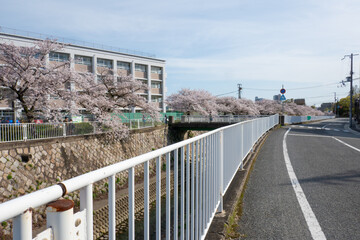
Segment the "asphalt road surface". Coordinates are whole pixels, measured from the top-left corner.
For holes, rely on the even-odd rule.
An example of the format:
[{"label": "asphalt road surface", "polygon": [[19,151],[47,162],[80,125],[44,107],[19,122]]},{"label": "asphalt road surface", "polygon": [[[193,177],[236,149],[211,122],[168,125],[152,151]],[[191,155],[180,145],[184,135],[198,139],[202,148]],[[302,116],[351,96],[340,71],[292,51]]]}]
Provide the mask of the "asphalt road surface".
[{"label": "asphalt road surface", "polygon": [[288,126],[274,131],[268,138],[261,150],[256,161],[244,194],[242,216],[239,223],[242,239],[331,239],[360,239],[360,134],[355,134],[346,129],[347,119],[334,119],[310,124]]}]

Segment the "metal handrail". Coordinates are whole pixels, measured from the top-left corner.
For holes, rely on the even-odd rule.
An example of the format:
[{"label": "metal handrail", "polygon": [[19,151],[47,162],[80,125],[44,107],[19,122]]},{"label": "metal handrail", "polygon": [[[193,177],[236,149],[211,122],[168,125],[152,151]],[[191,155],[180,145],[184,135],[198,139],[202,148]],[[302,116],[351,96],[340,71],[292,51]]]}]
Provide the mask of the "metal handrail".
[{"label": "metal handrail", "polygon": [[[23,221],[31,221],[29,217],[22,217],[29,208],[35,208],[57,199],[66,194],[80,190],[80,210],[85,216],[87,239],[92,239],[93,233],[93,213],[92,184],[105,179],[109,179],[109,235],[111,240],[115,236],[114,217],[115,206],[111,204],[115,198],[115,174],[128,170],[129,174],[129,239],[134,239],[134,176],[134,167],[145,164],[144,172],[145,191],[149,192],[149,176],[148,172],[150,160],[156,159],[157,179],[157,190],[156,213],[160,212],[161,183],[160,179],[161,171],[161,157],[166,155],[166,219],[166,237],[170,240],[170,220],[171,216],[170,209],[170,197],[170,169],[173,163],[174,169],[174,186],[181,185],[181,193],[177,189],[174,193],[174,199],[180,199],[180,217],[177,208],[174,212],[174,219],[180,219],[180,235],[195,236],[203,239],[207,232],[216,212],[221,211],[223,206],[222,199],[238,169],[242,164],[246,156],[259,138],[278,123],[278,115],[250,120],[217,129],[201,135],[112,165],[66,180],[59,184],[17,198],[4,203],[0,204],[0,222],[10,219],[15,217],[14,229],[23,229],[19,226],[28,226]],[[161,239],[160,214],[157,214],[156,238]],[[145,210],[145,232],[149,229],[148,210]],[[60,226],[52,226],[54,232]],[[149,206],[148,197],[144,205]],[[182,167],[178,166],[178,156]],[[179,185],[178,170],[181,176]],[[186,192],[184,192],[186,176]],[[179,235],[173,235],[175,240]],[[169,157],[173,154],[174,160]],[[144,236],[149,236],[147,231]],[[194,211],[198,213],[195,217]]]},{"label": "metal handrail", "polygon": [[286,124],[300,123],[304,122],[313,121],[323,120],[336,118],[334,117],[336,116],[291,116],[285,115],[284,118],[285,118],[284,121]]},{"label": "metal handrail", "polygon": [[[101,133],[105,131],[104,129],[101,129],[101,122],[91,121],[93,122],[66,122],[44,123],[0,123],[0,142],[9,142],[24,141],[44,139],[72,136],[88,135],[89,134]],[[142,119],[124,119],[121,123],[128,125],[130,129],[140,129],[145,128],[154,127],[156,123],[161,122],[165,122],[164,119],[155,120],[153,119],[146,119],[145,121]]]}]

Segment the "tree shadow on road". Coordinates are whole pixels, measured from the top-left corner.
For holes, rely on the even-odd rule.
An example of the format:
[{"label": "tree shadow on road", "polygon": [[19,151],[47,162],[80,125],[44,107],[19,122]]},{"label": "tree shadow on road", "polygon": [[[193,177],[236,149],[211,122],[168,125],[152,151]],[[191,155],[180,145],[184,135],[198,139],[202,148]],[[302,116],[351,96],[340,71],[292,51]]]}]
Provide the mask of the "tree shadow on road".
[{"label": "tree shadow on road", "polygon": [[[341,173],[333,174],[326,175],[314,177],[299,179],[298,180],[300,184],[314,183],[318,183],[330,185],[341,185],[347,183],[360,183],[360,170],[352,170],[345,172]],[[287,183],[285,184],[280,184],[283,185],[291,185],[291,183]]]}]

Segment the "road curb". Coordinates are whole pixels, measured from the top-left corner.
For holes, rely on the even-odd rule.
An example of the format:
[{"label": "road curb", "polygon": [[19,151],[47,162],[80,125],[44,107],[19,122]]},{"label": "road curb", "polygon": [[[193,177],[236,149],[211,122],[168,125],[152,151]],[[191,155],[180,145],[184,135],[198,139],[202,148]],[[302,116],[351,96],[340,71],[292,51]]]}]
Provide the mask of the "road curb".
[{"label": "road curb", "polygon": [[344,126],[345,130],[347,130],[353,134],[358,135],[356,136],[360,136],[360,132],[357,131],[350,128],[349,125],[350,124],[345,124]]},{"label": "road curb", "polygon": [[[270,130],[258,140],[254,146],[253,151],[248,155],[244,161],[244,170],[239,169],[229,187],[229,188],[224,197],[224,211],[216,214],[211,224],[205,239],[207,240],[230,239],[238,238],[240,236],[235,236],[237,233],[237,226],[233,226],[237,224],[237,212],[241,211],[241,207],[242,197],[248,180],[259,152],[262,146],[271,132],[280,127],[277,126]],[[236,234],[228,233],[232,231]]]}]

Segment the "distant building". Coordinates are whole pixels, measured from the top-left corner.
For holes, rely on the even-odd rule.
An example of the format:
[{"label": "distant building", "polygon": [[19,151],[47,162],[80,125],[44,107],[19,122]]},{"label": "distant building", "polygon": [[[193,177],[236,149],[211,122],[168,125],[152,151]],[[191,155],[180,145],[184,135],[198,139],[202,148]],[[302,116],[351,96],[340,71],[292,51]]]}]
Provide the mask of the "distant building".
[{"label": "distant building", "polygon": [[298,105],[305,105],[305,99],[294,99],[294,103]]},{"label": "distant building", "polygon": [[324,112],[325,111],[331,111],[332,109],[332,107],[333,103],[322,103],[320,107],[318,108],[319,110]]},{"label": "distant building", "polygon": [[282,94],[277,94],[279,95],[274,95],[273,98],[273,100],[278,101],[280,101],[281,95]]},{"label": "distant building", "polygon": [[260,98],[256,96],[255,98],[255,102],[261,101],[265,99],[264,98]]}]

